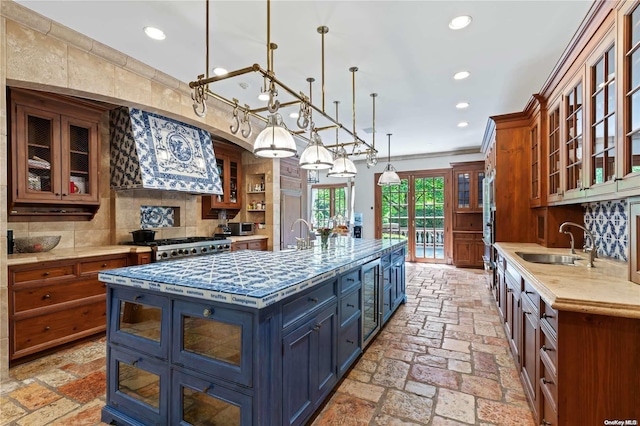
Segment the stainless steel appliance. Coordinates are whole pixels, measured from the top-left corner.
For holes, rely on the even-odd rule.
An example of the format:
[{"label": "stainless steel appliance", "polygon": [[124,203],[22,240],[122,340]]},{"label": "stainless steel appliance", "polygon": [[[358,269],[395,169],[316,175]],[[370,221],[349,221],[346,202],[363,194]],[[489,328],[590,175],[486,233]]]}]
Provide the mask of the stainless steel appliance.
[{"label": "stainless steel appliance", "polygon": [[496,257],[495,250],[493,246],[495,242],[495,203],[494,199],[495,195],[494,180],[494,171],[486,175],[483,184],[483,240],[485,247],[483,258],[485,270],[493,272],[493,286],[496,285],[495,275]]},{"label": "stainless steel appliance", "polygon": [[228,226],[231,232],[231,235],[236,236],[241,236],[254,235],[255,231],[255,224],[248,222],[229,222],[227,226]]},{"label": "stainless steel appliance", "polygon": [[150,247],[152,251],[152,262],[158,262],[189,257],[216,254],[227,252],[231,250],[232,241],[228,239],[220,239],[216,237],[186,237],[184,238],[177,238],[163,239],[147,242],[137,242],[129,241],[122,243],[129,245],[137,245]]}]

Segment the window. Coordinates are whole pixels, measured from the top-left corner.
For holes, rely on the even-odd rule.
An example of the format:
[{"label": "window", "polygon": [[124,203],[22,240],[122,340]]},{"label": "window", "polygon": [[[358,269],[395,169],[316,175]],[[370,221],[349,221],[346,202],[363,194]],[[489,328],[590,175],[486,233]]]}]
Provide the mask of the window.
[{"label": "window", "polygon": [[566,142],[565,147],[567,161],[566,172],[566,190],[582,188],[582,152],[583,146],[582,123],[583,119],[582,82],[580,82],[566,95],[565,111],[566,115],[565,122],[565,138]]},{"label": "window", "polygon": [[591,184],[598,184],[615,178],[615,139],[616,127],[615,104],[615,59],[614,48],[612,45],[604,54],[591,68],[591,125],[591,165],[592,169]]},{"label": "window", "polygon": [[626,132],[624,152],[625,152],[625,158],[624,175],[640,171],[640,30],[639,26],[640,22],[640,7],[636,7],[631,14],[627,16],[627,28],[630,33],[627,38],[626,55],[626,61],[629,88],[627,88],[626,99],[627,114],[629,115],[626,121]]},{"label": "window", "polygon": [[311,191],[312,221],[316,227],[323,227],[328,226],[329,219],[335,216],[340,215],[347,218],[346,189],[346,184],[337,185],[313,185]]}]

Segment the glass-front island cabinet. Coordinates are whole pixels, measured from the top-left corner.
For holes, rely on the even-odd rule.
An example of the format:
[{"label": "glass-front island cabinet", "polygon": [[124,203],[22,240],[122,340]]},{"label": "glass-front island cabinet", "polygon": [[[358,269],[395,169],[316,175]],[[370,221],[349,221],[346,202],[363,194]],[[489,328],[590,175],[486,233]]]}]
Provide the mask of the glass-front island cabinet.
[{"label": "glass-front island cabinet", "polygon": [[368,240],[340,237],[331,239],[329,247],[287,252],[273,252],[246,250],[111,270],[99,275],[108,286],[107,404],[102,411],[102,422],[121,425],[300,425],[308,421],[391,315],[405,299],[404,259],[406,252],[406,240]]}]

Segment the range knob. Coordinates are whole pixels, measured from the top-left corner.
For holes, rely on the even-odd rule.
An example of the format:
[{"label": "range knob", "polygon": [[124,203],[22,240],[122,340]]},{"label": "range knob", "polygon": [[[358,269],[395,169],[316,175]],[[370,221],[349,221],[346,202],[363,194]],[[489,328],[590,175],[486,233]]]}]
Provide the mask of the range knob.
[{"label": "range knob", "polygon": [[198,249],[195,248],[191,249],[191,253],[194,254],[198,253],[197,252],[197,250]]},{"label": "range knob", "polygon": [[210,250],[214,250],[215,248],[215,246],[214,245],[210,245],[209,248]]},{"label": "range knob", "polygon": [[162,254],[161,252],[161,257],[165,258],[168,257],[168,253],[167,252],[163,252]]},{"label": "range knob", "polygon": [[217,248],[219,250],[221,250],[223,248],[222,245],[218,245]]},{"label": "range knob", "polygon": [[175,250],[174,249],[171,253],[171,256],[177,256],[178,254],[179,253]]},{"label": "range knob", "polygon": [[207,248],[206,247],[202,247],[201,250],[202,254],[203,253],[207,252]]},{"label": "range knob", "polygon": [[230,245],[229,244],[225,244],[224,247],[225,249],[229,249],[230,247]]}]

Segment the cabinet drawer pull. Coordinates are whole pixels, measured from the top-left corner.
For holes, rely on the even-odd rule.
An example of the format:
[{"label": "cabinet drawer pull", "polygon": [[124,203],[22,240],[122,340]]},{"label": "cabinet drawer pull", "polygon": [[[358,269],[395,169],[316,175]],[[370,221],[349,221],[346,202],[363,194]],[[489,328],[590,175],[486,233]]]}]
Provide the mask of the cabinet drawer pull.
[{"label": "cabinet drawer pull", "polygon": [[315,327],[313,327],[312,331],[317,331],[321,328],[322,324],[321,323],[317,323]]},{"label": "cabinet drawer pull", "polygon": [[546,345],[543,345],[541,349],[546,352],[547,351],[555,351],[554,349],[546,347]]},{"label": "cabinet drawer pull", "polygon": [[312,298],[309,298],[308,301],[315,303],[317,303],[319,299],[316,297]]},{"label": "cabinet drawer pull", "polygon": [[355,305],[347,303],[346,306],[352,308],[356,307],[355,306]]},{"label": "cabinet drawer pull", "polygon": [[525,290],[525,294],[536,294],[532,291],[529,291]]},{"label": "cabinet drawer pull", "polygon": [[356,281],[352,278],[347,278],[347,281],[349,282],[353,282]]},{"label": "cabinet drawer pull", "polygon": [[507,290],[507,293],[511,293],[513,290],[511,288],[507,288],[506,292]]},{"label": "cabinet drawer pull", "polygon": [[50,330],[50,326],[45,326],[44,329],[44,331],[49,331]]},{"label": "cabinet drawer pull", "polygon": [[107,263],[103,263],[101,266],[102,268],[103,266],[103,268],[108,266],[108,264]]},{"label": "cabinet drawer pull", "polygon": [[65,193],[63,193],[62,196],[67,196],[67,194]]},{"label": "cabinet drawer pull", "polygon": [[547,421],[544,419],[542,419],[542,421],[541,425],[543,426],[547,426],[552,425],[552,423]]},{"label": "cabinet drawer pull", "polygon": [[55,193],[56,196],[60,196],[60,193]]},{"label": "cabinet drawer pull", "polygon": [[46,299],[52,298],[51,297],[51,295],[50,294],[46,294],[41,298]]},{"label": "cabinet drawer pull", "polygon": [[355,342],[352,340],[347,339],[346,342],[350,344],[354,344]]},{"label": "cabinet drawer pull", "polygon": [[136,300],[140,300],[139,299],[143,298],[143,295],[137,295],[132,299]]},{"label": "cabinet drawer pull", "polygon": [[214,385],[212,384],[208,384],[210,385],[206,385],[208,386],[206,387],[200,392],[205,393],[206,393],[210,390],[214,388]]},{"label": "cabinet drawer pull", "polygon": [[131,362],[132,367],[133,366],[137,366],[136,365],[140,360],[141,362],[141,358],[137,359],[136,359]]},{"label": "cabinet drawer pull", "polygon": [[46,272],[45,273],[44,271],[43,276],[49,276],[50,274],[48,271]]},{"label": "cabinet drawer pull", "polygon": [[205,308],[203,311],[203,316],[205,317],[209,317],[213,315],[213,309]]},{"label": "cabinet drawer pull", "polygon": [[542,380],[543,384],[553,384],[555,383],[551,380],[549,380],[543,377]]},{"label": "cabinet drawer pull", "polygon": [[547,318],[554,318],[554,316],[553,315],[549,315],[545,313],[543,313],[542,316],[542,318],[546,319]]},{"label": "cabinet drawer pull", "polygon": [[524,311],[522,312],[527,315],[533,314],[531,313],[533,312]]}]

